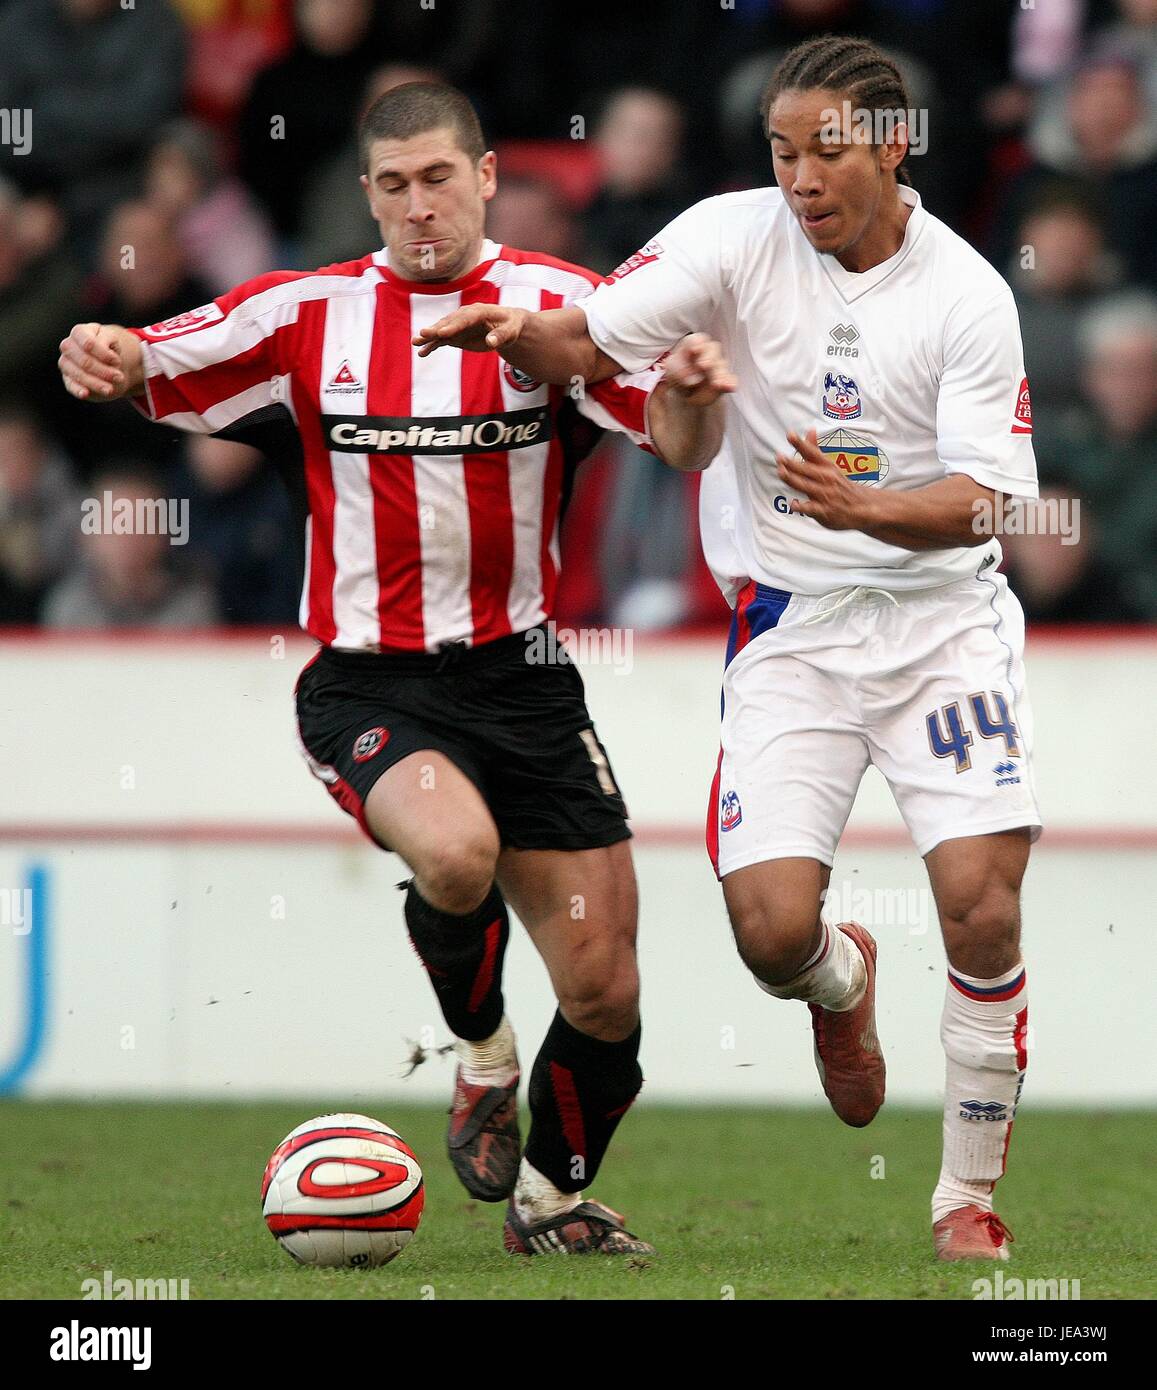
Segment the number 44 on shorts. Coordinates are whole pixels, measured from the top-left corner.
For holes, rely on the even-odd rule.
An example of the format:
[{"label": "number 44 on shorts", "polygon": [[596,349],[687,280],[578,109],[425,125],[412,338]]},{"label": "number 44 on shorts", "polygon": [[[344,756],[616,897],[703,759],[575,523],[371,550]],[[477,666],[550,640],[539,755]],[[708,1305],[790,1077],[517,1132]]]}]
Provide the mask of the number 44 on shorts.
[{"label": "number 44 on shorts", "polygon": [[[956,772],[960,773],[971,768],[971,750],[974,740],[973,734],[966,729],[959,701],[953,701],[926,715],[926,724],[931,751],[938,758],[954,758]],[[1004,694],[998,692],[972,694],[968,699],[976,727],[981,737],[986,739],[1003,738],[1007,757],[1020,757],[1019,737]]]}]

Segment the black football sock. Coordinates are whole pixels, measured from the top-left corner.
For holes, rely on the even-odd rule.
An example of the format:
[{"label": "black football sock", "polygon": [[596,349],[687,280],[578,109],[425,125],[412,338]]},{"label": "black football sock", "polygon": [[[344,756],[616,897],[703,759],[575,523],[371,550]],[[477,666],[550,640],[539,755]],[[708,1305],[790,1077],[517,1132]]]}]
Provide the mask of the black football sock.
[{"label": "black football sock", "polygon": [[411,940],[428,973],[448,1027],[457,1037],[475,1042],[485,1040],[497,1031],[505,1011],[501,985],[504,956],[509,934],[509,921],[506,906],[497,885],[493,885],[485,900],[473,911],[464,915],[445,913],[425,900],[410,881],[405,902],[405,917]]},{"label": "black football sock", "polygon": [[532,1124],[525,1154],[527,1161],[562,1192],[578,1192],[595,1178],[618,1123],[641,1089],[643,1078],[638,1059],[642,1025],[620,1042],[607,1042],[579,1032],[557,1011],[532,1070],[528,1093]]}]

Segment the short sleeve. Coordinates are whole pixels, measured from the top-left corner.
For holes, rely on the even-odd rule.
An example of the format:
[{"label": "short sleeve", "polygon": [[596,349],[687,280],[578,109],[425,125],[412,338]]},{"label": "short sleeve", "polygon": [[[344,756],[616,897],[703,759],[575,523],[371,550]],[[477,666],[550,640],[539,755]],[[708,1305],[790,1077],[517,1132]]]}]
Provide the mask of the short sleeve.
[{"label": "short sleeve", "polygon": [[616,269],[605,283],[582,302],[592,342],[628,372],[643,371],[689,332],[703,331],[720,300],[723,283],[719,203],[713,197],[693,206],[671,222],[660,234]]},{"label": "short sleeve", "polygon": [[1005,494],[1033,498],[1038,496],[1036,463],[1032,442],[1031,407],[1018,316],[1012,294],[1006,287],[997,297],[960,299],[950,312],[946,322],[942,373],[939,388],[936,419],[938,455],[947,475],[964,474]]},{"label": "short sleeve", "polygon": [[256,412],[286,399],[284,376],[289,358],[287,336],[297,321],[301,302],[300,273],[277,272],[252,279],[204,305],[147,327],[129,329],[141,340],[146,394],[129,399],[148,419],[191,432],[212,433],[228,428]]},{"label": "short sleeve", "polygon": [[662,379],[662,370],[657,366],[635,373],[622,373],[589,388],[577,401],[579,411],[602,429],[612,429],[625,434],[638,446],[652,453],[656,453],[649,427],[648,410],[651,394]]}]

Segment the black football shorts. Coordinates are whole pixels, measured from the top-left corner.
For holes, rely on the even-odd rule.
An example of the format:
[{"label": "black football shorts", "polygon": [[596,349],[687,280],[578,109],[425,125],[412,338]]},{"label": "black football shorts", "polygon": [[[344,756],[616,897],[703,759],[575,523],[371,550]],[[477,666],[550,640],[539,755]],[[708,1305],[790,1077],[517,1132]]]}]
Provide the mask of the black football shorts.
[{"label": "black football shorts", "polygon": [[474,648],[459,644],[436,654],[365,654],[322,648],[300,675],[295,693],[299,732],[311,769],[338,803],[368,832],[363,806],[373,784],[391,765],[423,749],[441,751],[479,789],[497,826],[504,848],[576,850],[602,847],[629,838],[626,807],[586,706],[581,675],[552,642],[552,661],[530,662],[527,655],[544,647],[521,632]]}]

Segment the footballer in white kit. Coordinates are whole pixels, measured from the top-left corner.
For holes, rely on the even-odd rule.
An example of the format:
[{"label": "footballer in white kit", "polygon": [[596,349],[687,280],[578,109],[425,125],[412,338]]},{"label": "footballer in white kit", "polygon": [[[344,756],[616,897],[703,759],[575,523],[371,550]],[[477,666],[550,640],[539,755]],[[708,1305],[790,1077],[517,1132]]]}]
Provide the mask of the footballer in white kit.
[{"label": "footballer in white kit", "polygon": [[821,1080],[834,1109],[849,1125],[867,1125],[884,1101],[885,1066],[874,1023],[875,942],[860,924],[827,925],[821,914],[834,854],[864,772],[873,763],[885,775],[931,878],[950,964],[941,1032],[947,1057],[943,1165],[932,1203],[935,1253],[942,1259],[1007,1259],[1010,1234],[992,1208],[1027,1062],[1027,997],[1019,941],[1019,891],[1031,842],[1041,831],[1031,769],[1032,723],[1023,674],[1023,611],[997,568],[1002,554],[991,527],[1004,497],[1037,497],[1029,398],[1017,315],[1009,286],[977,252],[925,209],[900,168],[907,152],[907,94],[894,64],[866,41],[822,35],[790,51],[771,80],[763,104],[777,186],[709,198],[681,214],[577,309],[522,317],[478,311],[449,318],[427,338],[498,349],[516,366],[548,381],[645,368],[691,333],[719,340],[738,386],[726,404],[723,446],[702,479],[700,517],[705,556],[734,610],[724,676],[721,751],[706,833],[741,955],[766,993],[809,1003]]}]

